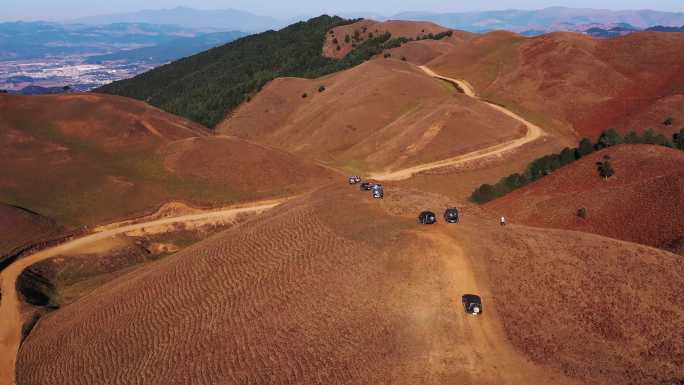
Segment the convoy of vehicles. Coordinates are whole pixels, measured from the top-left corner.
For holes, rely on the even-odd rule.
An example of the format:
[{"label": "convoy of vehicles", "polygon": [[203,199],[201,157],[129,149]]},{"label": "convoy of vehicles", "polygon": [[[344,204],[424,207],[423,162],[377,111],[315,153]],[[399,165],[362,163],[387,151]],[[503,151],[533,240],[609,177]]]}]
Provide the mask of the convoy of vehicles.
[{"label": "convoy of vehicles", "polygon": [[[363,182],[359,176],[351,176],[349,179],[349,184],[352,185],[360,184],[360,191],[371,191],[373,199],[384,199],[384,188],[381,184],[370,182]],[[464,294],[462,297],[462,302],[466,313],[475,316],[481,315],[483,311],[482,301],[479,296],[472,294]],[[451,224],[459,223],[460,219],[460,213],[458,209],[454,207],[448,207],[444,213],[444,219],[446,223]],[[431,225],[437,223],[437,215],[431,211],[422,211],[418,217],[418,223],[426,225]]]}]

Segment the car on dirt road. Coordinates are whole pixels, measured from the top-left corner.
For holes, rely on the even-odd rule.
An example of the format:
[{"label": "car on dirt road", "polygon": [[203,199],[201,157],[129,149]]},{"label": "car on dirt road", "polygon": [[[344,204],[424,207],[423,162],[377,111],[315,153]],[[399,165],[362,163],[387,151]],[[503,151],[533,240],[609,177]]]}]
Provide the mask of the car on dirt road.
[{"label": "car on dirt road", "polygon": [[483,310],[482,302],[480,297],[476,295],[472,294],[466,294],[462,296],[462,302],[466,313],[472,315],[477,316],[482,314]]},{"label": "car on dirt road", "polygon": [[375,184],[370,182],[363,182],[362,184],[361,182],[360,189],[362,191],[368,191],[372,190],[372,189]]},{"label": "car on dirt road", "polygon": [[418,217],[418,221],[420,224],[429,225],[437,223],[436,214],[430,211],[422,211]]},{"label": "car on dirt road", "polygon": [[354,185],[360,183],[361,183],[362,180],[361,177],[357,176],[350,176],[348,180],[350,185]]},{"label": "car on dirt road", "polygon": [[447,223],[458,223],[459,221],[459,212],[457,208],[447,208],[444,214],[444,218]]},{"label": "car on dirt road", "polygon": [[384,197],[384,190],[383,186],[379,184],[375,184],[371,189],[373,198],[378,199],[383,199]]}]

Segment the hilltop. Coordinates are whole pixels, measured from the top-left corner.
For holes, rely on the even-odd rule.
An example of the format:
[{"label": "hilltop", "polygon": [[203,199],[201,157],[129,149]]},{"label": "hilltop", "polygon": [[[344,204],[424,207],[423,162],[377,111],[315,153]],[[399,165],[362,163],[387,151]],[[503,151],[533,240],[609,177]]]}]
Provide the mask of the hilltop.
[{"label": "hilltop", "polygon": [[[665,248],[684,235],[684,225],[679,214],[684,211],[684,201],[681,196],[684,191],[684,152],[663,147],[643,145],[620,145],[593,154],[574,163],[559,169],[547,176],[488,204],[484,207],[493,213],[506,216],[511,221],[532,226],[557,228],[587,232],[655,247]],[[616,175],[605,181],[598,177],[595,164],[605,156],[609,156]],[[582,218],[577,215],[580,208],[587,208],[587,218]]]},{"label": "hilltop", "polygon": [[147,213],[170,201],[181,201],[200,206],[213,206],[268,198],[301,192],[314,187],[331,176],[330,171],[277,150],[231,138],[209,136],[206,128],[131,99],[96,94],[72,94],[29,97],[0,94],[0,109],[4,112],[0,124],[0,160],[3,164],[0,174],[0,201],[26,208],[70,227],[95,224]]}]

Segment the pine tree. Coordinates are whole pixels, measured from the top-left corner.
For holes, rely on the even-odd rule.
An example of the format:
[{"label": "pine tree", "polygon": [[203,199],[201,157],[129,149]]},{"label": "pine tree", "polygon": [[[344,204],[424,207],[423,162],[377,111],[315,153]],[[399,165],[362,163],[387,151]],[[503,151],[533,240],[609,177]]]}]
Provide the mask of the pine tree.
[{"label": "pine tree", "polygon": [[604,148],[616,145],[622,143],[622,138],[616,130],[611,128],[603,132],[600,136],[597,145],[600,148]]},{"label": "pine tree", "polygon": [[597,169],[600,176],[604,178],[604,180],[606,180],[612,176],[614,175],[614,170],[610,161],[610,157],[607,155],[603,157],[603,161],[598,162],[597,165]]},{"label": "pine tree", "polygon": [[583,138],[580,142],[579,147],[577,152],[578,154],[578,158],[580,158],[590,154],[594,151],[594,148],[592,143],[590,139],[586,138]]},{"label": "pine tree", "polygon": [[673,140],[675,144],[675,148],[677,148],[681,150],[684,150],[684,128],[682,128],[679,133],[675,133],[673,136]]},{"label": "pine tree", "polygon": [[628,133],[624,138],[624,142],[630,144],[636,144],[641,142],[641,139],[637,133],[633,130],[632,130],[628,132]]}]

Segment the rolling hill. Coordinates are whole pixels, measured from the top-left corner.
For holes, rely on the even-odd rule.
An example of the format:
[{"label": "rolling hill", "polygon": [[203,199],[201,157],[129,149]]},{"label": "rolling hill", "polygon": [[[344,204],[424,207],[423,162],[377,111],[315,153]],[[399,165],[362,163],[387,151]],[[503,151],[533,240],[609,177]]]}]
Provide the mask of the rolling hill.
[{"label": "rolling hill", "polygon": [[[456,232],[449,226],[420,227],[414,222],[417,209],[445,207],[446,198],[397,188],[385,202],[374,201],[345,184],[323,188],[196,245],[180,253],[115,280],[82,299],[44,318],[24,343],[18,359],[17,383],[126,384],[141,380],[177,384],[193,381],[204,383],[385,383],[400,384],[487,383],[518,384],[626,383],[655,384],[682,377],[682,348],[674,342],[682,339],[682,297],[677,294],[684,272],[678,256],[648,248],[586,234],[512,226],[502,229],[491,216],[472,207]],[[468,291],[483,294],[486,315],[478,319],[463,314],[459,297]]]},{"label": "rolling hill", "polygon": [[680,128],[661,124],[670,115],[679,113],[679,100],[684,93],[684,71],[679,57],[684,47],[684,33],[637,33],[613,39],[597,39],[573,33],[555,33],[532,38],[527,38],[507,32],[496,32],[475,37],[429,62],[430,67],[447,76],[466,79],[479,91],[481,96],[548,121],[550,125],[573,127],[579,135],[595,138],[602,130],[613,127],[624,133],[636,123],[647,124],[639,120],[648,110],[671,104],[673,109],[662,110],[663,115],[639,130],[652,128],[669,136]]},{"label": "rolling hill", "polygon": [[241,106],[217,127],[218,132],[236,136],[283,149],[301,156],[319,160],[352,172],[366,174],[372,171],[392,170],[452,157],[526,135],[525,126],[485,104],[461,94],[451,84],[432,78],[414,66],[399,60],[377,58],[348,70],[314,80],[295,78],[280,78],[271,82],[249,102]]},{"label": "rolling hill", "polygon": [[[324,16],[282,29],[245,38],[99,90],[103,93],[31,97],[0,95],[0,183],[0,201],[39,213],[26,219],[32,231],[48,221],[75,227],[132,217],[177,200],[201,207],[282,197],[267,207],[245,204],[228,211],[259,209],[225,230],[155,262],[125,246],[98,262],[82,251],[69,269],[106,273],[107,261],[146,260],[145,266],[128,267],[106,278],[107,282],[90,280],[86,296],[68,296],[63,307],[42,317],[21,344],[15,365],[0,365],[0,373],[16,373],[16,384],[122,385],[139,383],[188,384],[679,384],[684,377],[684,310],[681,224],[684,153],[663,147],[621,144],[586,156],[488,205],[478,206],[464,200],[476,185],[519,170],[532,160],[613,125],[622,131],[646,124],[667,135],[679,130],[682,89],[682,34],[639,33],[607,41],[565,32],[530,38],[502,31],[479,35],[449,30],[430,23],[353,21]],[[386,197],[379,201],[347,183],[337,171],[379,176],[479,151],[492,156],[430,169],[404,180],[383,179]],[[3,362],[13,364],[20,337],[23,304],[15,304],[1,319],[16,327],[0,336]],[[115,225],[77,240],[83,249],[100,247],[99,241],[134,245],[134,241],[110,238],[132,229]],[[460,296],[470,293],[482,295],[485,312],[477,318],[464,313]],[[611,156],[616,175],[605,181],[597,175],[595,163],[605,155]],[[444,208],[456,206],[462,211],[458,225],[440,223]],[[435,210],[440,222],[429,227],[416,223],[416,215],[423,210]],[[76,245],[67,244],[32,256],[63,257]],[[153,217],[167,227],[173,224],[173,205]],[[3,276],[5,294],[28,261]],[[534,139],[506,151],[488,151],[529,136]],[[154,220],[130,225],[143,232]],[[212,131],[185,118],[216,125]],[[506,215],[511,225],[499,226],[499,215]],[[0,207],[19,218],[16,206]],[[185,116],[173,116],[140,100]],[[585,220],[576,215],[580,207],[588,209]]]},{"label": "rolling hill", "polygon": [[287,154],[234,138],[208,136],[207,129],[134,100],[113,96],[89,94],[71,94],[30,97],[0,94],[0,110],[4,113],[0,125],[0,156],[3,166],[0,170],[0,201],[26,208],[70,227],[96,224],[146,213],[169,201],[177,200],[200,206],[213,206],[292,194],[312,188],[331,175],[330,171]]},{"label": "rolling hill", "polygon": [[[595,153],[588,157],[558,170],[540,180],[485,205],[491,212],[506,216],[511,221],[532,226],[558,228],[598,234],[609,237],[656,247],[664,248],[684,237],[684,226],[679,215],[684,209],[682,194],[684,190],[684,152],[663,147],[644,145],[621,145]],[[606,182],[598,176],[595,163],[607,155],[610,157],[616,175]],[[587,208],[588,215],[586,220],[577,216],[579,208]]]},{"label": "rolling hill", "polygon": [[325,34],[330,29],[347,21],[337,17],[322,16],[308,21],[295,24],[276,32],[270,31],[240,39],[236,41],[149,71],[134,78],[112,83],[95,90],[99,92],[131,97],[146,101],[169,112],[186,117],[210,127],[220,122],[228,112],[236,107],[272,79],[282,76],[304,76],[313,77],[339,70],[337,63],[320,55]]}]

